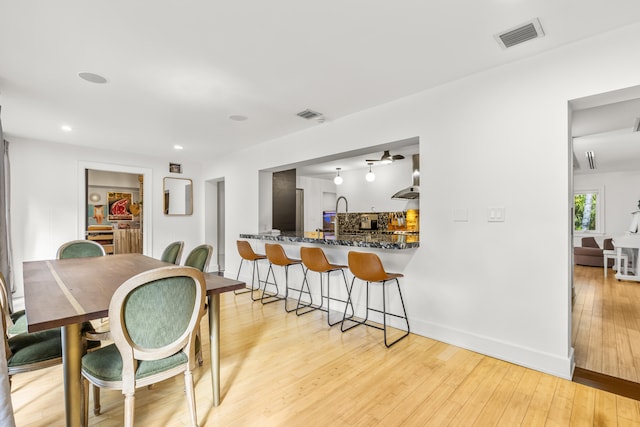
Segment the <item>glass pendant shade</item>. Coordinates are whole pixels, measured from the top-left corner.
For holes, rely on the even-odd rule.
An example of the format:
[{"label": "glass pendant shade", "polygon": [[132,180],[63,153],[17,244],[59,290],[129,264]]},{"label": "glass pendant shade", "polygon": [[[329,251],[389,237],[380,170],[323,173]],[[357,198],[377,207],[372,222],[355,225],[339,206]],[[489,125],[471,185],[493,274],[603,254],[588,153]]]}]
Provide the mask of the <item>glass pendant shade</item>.
[{"label": "glass pendant shade", "polygon": [[341,168],[336,168],[337,172],[337,174],[334,178],[334,184],[339,185],[340,185],[343,183],[343,179],[340,175],[340,172]]},{"label": "glass pendant shade", "polygon": [[373,182],[375,179],[375,174],[372,172],[371,167],[371,163],[369,163],[369,170],[365,177],[368,182]]}]

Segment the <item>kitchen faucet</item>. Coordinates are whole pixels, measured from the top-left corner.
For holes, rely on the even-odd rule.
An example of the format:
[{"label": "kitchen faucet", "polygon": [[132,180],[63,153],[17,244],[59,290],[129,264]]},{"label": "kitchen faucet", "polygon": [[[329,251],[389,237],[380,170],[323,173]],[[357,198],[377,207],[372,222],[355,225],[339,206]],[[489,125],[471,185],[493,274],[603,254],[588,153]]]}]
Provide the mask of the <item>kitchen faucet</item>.
[{"label": "kitchen faucet", "polygon": [[335,212],[336,210],[336,215],[338,212],[338,206],[339,202],[341,199],[345,201],[345,212],[349,213],[348,212],[348,202],[346,198],[347,197],[341,196],[337,198]]}]

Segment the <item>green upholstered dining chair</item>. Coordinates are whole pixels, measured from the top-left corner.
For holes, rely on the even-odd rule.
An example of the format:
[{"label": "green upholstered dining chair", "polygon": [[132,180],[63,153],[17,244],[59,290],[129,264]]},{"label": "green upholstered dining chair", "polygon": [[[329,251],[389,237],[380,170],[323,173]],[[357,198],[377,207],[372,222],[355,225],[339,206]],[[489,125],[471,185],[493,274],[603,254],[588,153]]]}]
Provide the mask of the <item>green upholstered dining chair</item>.
[{"label": "green upholstered dining chair", "polygon": [[[106,254],[103,246],[96,242],[88,240],[74,240],[65,243],[58,248],[57,255],[57,259],[64,259],[77,258],[92,257],[105,256]],[[86,337],[92,341],[103,341],[110,340],[110,334],[108,330],[97,332],[94,330],[91,332],[87,332]]]},{"label": "green upholstered dining chair", "polygon": [[[193,379],[191,372],[195,365],[195,334],[203,312],[206,287],[203,273],[193,268],[177,266],[167,266],[141,273],[127,280],[115,292],[109,305],[109,316],[114,343],[85,355],[82,359],[84,421],[87,426],[88,414],[88,383],[101,388],[120,389],[125,397],[124,426],[132,426],[134,418],[134,402],[135,390],[183,373],[187,400],[191,416],[191,424],[197,426]],[[94,398],[94,412],[99,415],[99,409]],[[175,392],[182,393],[181,387]]]},{"label": "green upholstered dining chair", "polygon": [[[15,328],[12,333],[7,327],[13,319],[9,312],[6,284],[4,277],[0,272],[0,310],[5,333],[3,334],[7,358],[8,372],[9,376],[23,372],[29,372],[60,364],[62,360],[62,353],[61,330],[57,328],[31,333],[26,332],[26,317],[23,313],[22,320],[24,324],[24,332],[17,333]],[[91,350],[100,346],[100,341],[89,341],[83,338],[83,347],[87,350]],[[93,332],[93,328],[90,322],[84,322],[81,329],[84,335]]]},{"label": "green upholstered dining chair", "polygon": [[204,244],[198,246],[191,250],[186,259],[184,265],[192,267],[204,272],[208,269],[209,264],[213,251],[212,245]]},{"label": "green upholstered dining chair", "polygon": [[[212,245],[204,244],[192,249],[185,260],[185,266],[193,267],[205,273],[208,268],[213,251]],[[199,325],[197,329],[196,346],[196,353],[199,366],[202,366],[203,362],[202,347],[200,328]],[[203,309],[203,315],[204,313],[204,307]]]},{"label": "green upholstered dining chair", "polygon": [[77,258],[86,257],[103,256],[106,254],[103,246],[93,241],[87,240],[73,240],[65,243],[59,247],[57,254],[57,259]]},{"label": "green upholstered dining chair", "polygon": [[7,335],[11,336],[26,332],[27,332],[27,328],[25,310],[21,310],[13,312],[10,312],[9,306],[10,307],[6,282],[4,275],[0,271],[0,305],[2,308],[2,315],[5,316],[5,330]]},{"label": "green upholstered dining chair", "polygon": [[164,250],[161,256],[161,261],[179,265],[183,249],[184,243],[183,241],[177,241],[169,244]]}]

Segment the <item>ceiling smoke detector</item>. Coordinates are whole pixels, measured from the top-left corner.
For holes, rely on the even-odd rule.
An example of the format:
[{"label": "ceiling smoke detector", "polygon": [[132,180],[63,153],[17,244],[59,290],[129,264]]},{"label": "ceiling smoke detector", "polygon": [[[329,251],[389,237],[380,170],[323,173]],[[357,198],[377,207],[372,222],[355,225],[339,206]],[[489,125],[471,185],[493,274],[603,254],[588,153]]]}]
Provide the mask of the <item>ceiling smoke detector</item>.
[{"label": "ceiling smoke detector", "polygon": [[323,116],[323,114],[309,109],[305,109],[305,110],[298,113],[297,114],[298,116],[308,120],[310,119],[317,118]]},{"label": "ceiling smoke detector", "polygon": [[501,33],[494,35],[494,37],[500,46],[504,49],[509,48],[527,41],[537,38],[543,37],[545,34],[537,17],[532,20],[509,29]]}]

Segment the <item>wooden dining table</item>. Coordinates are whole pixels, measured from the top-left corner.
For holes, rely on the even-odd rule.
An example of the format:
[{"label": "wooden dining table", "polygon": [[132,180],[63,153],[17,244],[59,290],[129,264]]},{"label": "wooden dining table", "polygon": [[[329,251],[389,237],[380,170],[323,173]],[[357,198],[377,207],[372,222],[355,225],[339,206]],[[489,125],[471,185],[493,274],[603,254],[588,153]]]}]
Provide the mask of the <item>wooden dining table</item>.
[{"label": "wooden dining table", "polygon": [[[139,273],[156,268],[173,265],[141,254],[122,254],[97,257],[23,262],[23,269],[25,305],[28,331],[33,332],[59,327],[62,331],[63,369],[66,425],[75,427],[81,425],[82,411],[81,405],[82,395],[81,360],[83,353],[81,334],[81,322],[108,317],[108,309],[111,298],[116,289],[128,279]],[[211,350],[211,368],[213,405],[218,407],[220,400],[220,294],[226,292],[244,288],[245,282],[225,278],[215,273],[205,273],[206,280]]]}]

